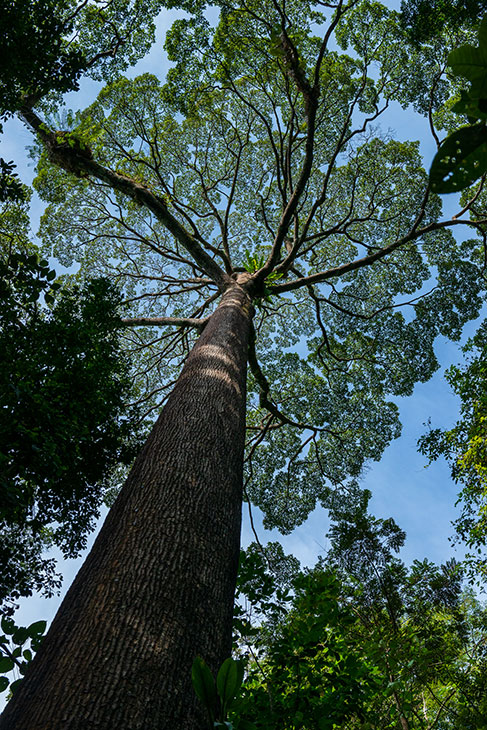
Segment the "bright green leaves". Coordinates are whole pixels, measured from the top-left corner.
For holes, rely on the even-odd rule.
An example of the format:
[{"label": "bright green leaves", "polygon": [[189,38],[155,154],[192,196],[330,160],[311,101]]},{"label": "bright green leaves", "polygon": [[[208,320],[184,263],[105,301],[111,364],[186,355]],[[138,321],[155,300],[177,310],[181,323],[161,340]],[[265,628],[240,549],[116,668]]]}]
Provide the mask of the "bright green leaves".
[{"label": "bright green leaves", "polygon": [[[484,640],[487,629],[487,609],[471,595],[462,593],[462,569],[454,560],[439,567],[424,559],[408,567],[396,556],[405,541],[405,534],[392,519],[377,519],[366,511],[371,493],[358,489],[334,497],[330,513],[332,527],[327,536],[331,547],[315,568],[285,573],[271,558],[269,547],[253,544],[241,559],[238,586],[241,605],[238,616],[238,650],[247,657],[246,676],[236,714],[251,719],[266,730],[329,730],[347,727],[396,729],[404,719],[413,728],[424,715],[437,718],[446,730],[481,726],[485,707],[486,667]],[[287,589],[286,602],[276,602],[275,597],[281,589]]]},{"label": "bright green leaves", "polygon": [[453,111],[468,117],[471,124],[456,131],[443,142],[434,158],[430,172],[430,180],[433,191],[440,193],[458,192],[469,186],[487,171],[487,15],[481,25],[478,35],[478,46],[464,45],[449,53],[448,62],[455,76],[467,79],[470,83],[468,91],[463,90],[460,101],[453,107]]},{"label": "bright green leaves", "polygon": [[249,661],[246,680],[238,712],[254,720],[259,726],[275,730],[283,728],[321,728],[329,730],[360,712],[361,705],[375,681],[372,664],[358,651],[355,655],[345,637],[352,620],[350,611],[339,603],[340,586],[332,572],[317,570],[308,574],[300,574],[294,581],[294,599],[281,616],[267,615],[267,621],[256,627],[255,634],[247,637],[251,657],[257,656],[259,662]]},{"label": "bright green leaves", "polygon": [[487,566],[484,555],[484,549],[487,538],[487,441],[487,323],[484,321],[473,338],[469,340],[463,350],[467,358],[463,365],[451,367],[447,372],[446,377],[454,392],[461,400],[461,417],[451,429],[441,430],[437,428],[432,429],[419,440],[420,451],[432,461],[442,457],[446,458],[451,470],[452,477],[460,486],[458,503],[461,507],[461,514],[454,523],[458,537],[467,545],[469,552],[467,559],[471,577],[479,577],[484,582],[487,577]]}]

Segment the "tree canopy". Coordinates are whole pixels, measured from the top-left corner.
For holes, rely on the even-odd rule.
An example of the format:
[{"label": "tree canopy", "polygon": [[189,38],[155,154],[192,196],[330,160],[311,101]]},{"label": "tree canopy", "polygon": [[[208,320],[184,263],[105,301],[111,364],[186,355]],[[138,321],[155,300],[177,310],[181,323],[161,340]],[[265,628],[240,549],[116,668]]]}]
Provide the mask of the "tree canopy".
[{"label": "tree canopy", "polygon": [[1,611],[12,613],[17,598],[31,594],[34,588],[50,594],[60,585],[54,570],[54,560],[41,557],[42,551],[55,544],[68,556],[76,556],[86,543],[86,537],[97,517],[114,468],[131,462],[140,444],[134,424],[138,414],[126,406],[132,387],[129,362],[120,349],[118,309],[120,298],[113,283],[100,279],[65,289],[46,259],[41,259],[27,236],[28,222],[25,206],[7,202],[0,214],[0,350],[1,354],[0,467],[0,593]]},{"label": "tree canopy", "polygon": [[428,379],[437,367],[432,344],[439,333],[457,339],[465,322],[478,314],[483,296],[477,239],[458,245],[451,230],[463,223],[478,231],[474,214],[444,220],[440,200],[429,188],[417,143],[396,140],[378,124],[394,103],[439,120],[450,89],[443,70],[451,38],[435,38],[435,43],[413,50],[397,13],[377,3],[338,3],[333,11],[318,7],[304,14],[300,3],[250,6],[221,2],[217,24],[208,22],[204,5],[191,4],[192,15],[175,22],[165,43],[172,66],[165,84],[150,74],[111,82],[88,109],[71,117],[71,130],[46,131],[34,111],[25,115],[44,145],[36,187],[49,204],[40,229],[48,247],[63,264],[79,263],[81,276],[103,275],[117,280],[131,309],[127,324],[140,325],[126,336],[147,395],[147,412],[161,405],[193,340],[190,327],[210,314],[226,280],[248,270],[258,308],[250,354],[247,493],[264,511],[267,523],[288,530],[303,520],[318,501],[326,502],[331,488],[359,475],[366,460],[379,458],[386,444],[400,433],[396,407],[389,396],[411,394],[415,381]]}]

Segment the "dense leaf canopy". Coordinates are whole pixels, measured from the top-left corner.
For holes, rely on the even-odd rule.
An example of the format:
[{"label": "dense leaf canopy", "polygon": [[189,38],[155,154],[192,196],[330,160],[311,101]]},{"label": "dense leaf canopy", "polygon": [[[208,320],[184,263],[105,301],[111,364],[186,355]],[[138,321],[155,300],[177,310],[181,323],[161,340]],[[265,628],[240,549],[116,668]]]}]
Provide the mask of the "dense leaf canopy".
[{"label": "dense leaf canopy", "polygon": [[300,730],[364,729],[387,730],[396,728],[430,730],[436,727],[454,730],[484,726],[487,613],[484,605],[468,592],[462,592],[462,572],[454,561],[439,567],[426,560],[414,562],[408,569],[397,555],[406,537],[392,519],[378,520],[366,512],[370,493],[357,491],[352,502],[331,513],[330,550],[313,569],[302,571],[272,545],[253,544],[242,554],[239,578],[240,604],[237,608],[236,652],[247,660],[247,678],[238,704],[233,711],[236,729],[241,718],[254,721],[256,728]]},{"label": "dense leaf canopy", "polygon": [[[132,388],[129,363],[120,350],[118,305],[119,296],[112,282],[100,279],[63,290],[46,260],[41,260],[26,236],[27,220],[25,210],[9,203],[0,214],[0,241],[2,245],[0,264],[0,396],[0,524],[2,531],[0,542],[0,600],[13,599],[42,587],[49,593],[58,585],[51,560],[41,558],[41,550],[55,543],[68,555],[76,555],[85,544],[87,533],[98,515],[111,472],[120,463],[128,464],[135,455],[139,442],[134,435],[133,417],[137,415],[126,404]],[[12,235],[12,220],[16,221],[16,233]]]},{"label": "dense leaf canopy", "polygon": [[111,82],[88,109],[71,117],[71,129],[62,133],[43,127],[35,110],[24,116],[38,132],[43,147],[36,186],[49,205],[41,225],[47,251],[54,253],[66,267],[77,261],[81,276],[106,276],[118,281],[130,310],[126,323],[140,326],[125,335],[145,396],[148,415],[163,402],[194,339],[188,327],[211,313],[226,282],[249,271],[252,295],[258,307],[250,356],[246,490],[249,498],[265,511],[266,523],[287,531],[304,519],[318,500],[327,504],[331,488],[359,476],[366,460],[379,458],[386,444],[400,433],[396,407],[389,397],[410,394],[415,382],[427,380],[438,366],[432,346],[438,334],[458,338],[464,323],[478,314],[483,295],[477,240],[458,245],[451,229],[469,222],[469,204],[460,218],[442,220],[440,199],[431,193],[416,141],[397,141],[387,129],[387,108],[412,108],[432,121],[450,92],[444,70],[450,36],[418,49],[411,46],[398,14],[373,1],[312,8],[298,2],[218,3],[219,19],[210,24],[204,4],[189,3],[190,14],[175,22],[165,44],[173,64],[165,84],[151,74]]}]

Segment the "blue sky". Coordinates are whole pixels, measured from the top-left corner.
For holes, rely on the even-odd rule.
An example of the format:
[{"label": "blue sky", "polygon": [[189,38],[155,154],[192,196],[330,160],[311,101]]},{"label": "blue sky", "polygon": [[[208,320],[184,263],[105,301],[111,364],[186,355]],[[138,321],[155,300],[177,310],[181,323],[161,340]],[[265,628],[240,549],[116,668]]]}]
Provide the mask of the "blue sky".
[{"label": "blue sky", "polygon": [[[460,361],[459,344],[439,339],[437,351],[441,367],[429,383],[417,385],[411,397],[398,399],[403,427],[403,435],[387,449],[380,463],[372,463],[362,483],[374,493],[369,510],[376,516],[386,518],[392,516],[407,533],[407,540],[402,555],[406,562],[426,557],[436,562],[443,562],[454,554],[448,539],[452,532],[451,521],[458,514],[454,505],[457,490],[444,463],[438,462],[425,469],[426,460],[416,451],[417,438],[426,430],[425,423],[430,417],[434,426],[451,426],[455,421],[459,405],[443,378],[443,372],[449,364]],[[325,511],[318,508],[304,524],[288,536],[282,537],[278,533],[263,530],[257,510],[255,516],[261,541],[280,539],[286,552],[293,553],[306,565],[312,565],[318,556],[327,550],[327,522]],[[426,133],[426,121],[413,114],[403,111],[397,106],[392,109],[385,123],[399,139],[420,139],[426,167],[435,151]],[[31,133],[18,122],[13,121],[6,124],[5,133],[0,140],[0,155],[9,160],[14,159],[23,180],[27,182],[32,178],[33,170],[25,156],[25,146],[31,143]],[[36,597],[22,601],[16,620],[23,625],[41,619],[51,620],[62,598],[48,600]],[[161,71],[162,36],[172,17],[173,13],[164,13],[160,20],[157,43],[149,56],[131,71],[131,76],[143,71]],[[60,568],[65,577],[63,588],[64,593],[82,563],[82,557],[75,561],[60,562]],[[81,96],[73,95],[70,102],[85,106],[99,85],[86,83]],[[253,538],[245,506],[242,542],[247,545]],[[34,199],[33,208],[33,230],[35,231],[42,206]],[[455,199],[445,198],[446,209],[453,212]],[[462,342],[476,330],[472,322],[466,330]],[[396,7],[399,3],[389,3]]]}]

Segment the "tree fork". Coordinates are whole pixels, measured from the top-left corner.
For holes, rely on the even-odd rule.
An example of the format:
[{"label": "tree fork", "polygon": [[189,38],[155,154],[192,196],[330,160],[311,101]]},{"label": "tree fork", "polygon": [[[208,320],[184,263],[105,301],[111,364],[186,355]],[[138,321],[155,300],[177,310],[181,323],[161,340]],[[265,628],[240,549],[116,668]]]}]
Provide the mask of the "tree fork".
[{"label": "tree fork", "polygon": [[240,541],[247,354],[252,305],[244,289],[235,283],[227,290],[189,356],[179,378],[85,562],[67,594],[38,653],[0,719],[0,730],[202,730],[206,723],[191,685],[191,664],[196,655],[202,656],[214,672],[230,653],[233,605]]}]

